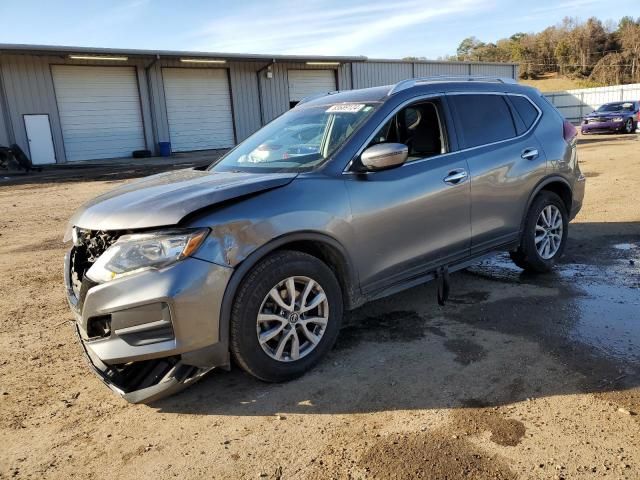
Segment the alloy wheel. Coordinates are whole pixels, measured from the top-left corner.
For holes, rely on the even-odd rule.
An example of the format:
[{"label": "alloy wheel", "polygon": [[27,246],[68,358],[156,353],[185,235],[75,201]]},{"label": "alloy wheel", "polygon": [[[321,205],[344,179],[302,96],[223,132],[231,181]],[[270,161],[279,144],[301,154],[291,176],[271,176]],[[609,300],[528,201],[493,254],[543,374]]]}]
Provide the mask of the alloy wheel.
[{"label": "alloy wheel", "polygon": [[326,295],[319,283],[308,277],[302,276],[293,276],[279,282],[268,292],[263,301],[258,314],[256,328],[258,340],[264,352],[273,359],[282,362],[289,362],[298,360],[308,355],[318,346],[326,330],[329,313],[329,303]]},{"label": "alloy wheel", "polygon": [[563,236],[563,220],[562,215],[558,207],[554,205],[547,205],[541,211],[536,223],[535,232],[535,245],[539,256],[544,260],[548,260],[554,257],[558,251],[561,245]]},{"label": "alloy wheel", "polygon": [[633,121],[630,119],[628,119],[625,125],[625,131],[628,133],[632,133],[633,129]]}]

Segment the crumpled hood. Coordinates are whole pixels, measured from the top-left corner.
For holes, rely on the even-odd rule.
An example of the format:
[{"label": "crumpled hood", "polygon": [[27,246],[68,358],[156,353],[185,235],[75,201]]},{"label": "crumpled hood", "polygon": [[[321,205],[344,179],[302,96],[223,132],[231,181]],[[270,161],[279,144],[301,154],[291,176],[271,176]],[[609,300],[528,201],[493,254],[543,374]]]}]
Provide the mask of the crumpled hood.
[{"label": "crumpled hood", "polygon": [[86,203],[76,211],[70,220],[66,237],[68,237],[72,226],[94,230],[112,230],[135,229],[175,225],[188,214],[203,208],[238,197],[286,185],[296,177],[297,173],[257,173],[200,171],[192,169],[186,169],[150,176],[127,184],[101,195]]}]

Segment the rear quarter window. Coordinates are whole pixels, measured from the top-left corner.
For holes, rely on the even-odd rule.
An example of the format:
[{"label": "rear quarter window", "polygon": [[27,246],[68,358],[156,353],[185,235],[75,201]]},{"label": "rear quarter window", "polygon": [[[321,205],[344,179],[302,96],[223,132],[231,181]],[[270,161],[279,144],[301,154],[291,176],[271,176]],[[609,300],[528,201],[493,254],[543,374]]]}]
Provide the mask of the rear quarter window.
[{"label": "rear quarter window", "polygon": [[527,131],[530,128],[538,117],[538,111],[527,98],[520,96],[512,95],[509,97],[517,112],[524,124]]},{"label": "rear quarter window", "polygon": [[503,95],[487,94],[454,94],[450,98],[456,112],[462,130],[459,134],[463,140],[464,148],[470,148],[513,138],[517,136],[515,124],[509,107]]}]

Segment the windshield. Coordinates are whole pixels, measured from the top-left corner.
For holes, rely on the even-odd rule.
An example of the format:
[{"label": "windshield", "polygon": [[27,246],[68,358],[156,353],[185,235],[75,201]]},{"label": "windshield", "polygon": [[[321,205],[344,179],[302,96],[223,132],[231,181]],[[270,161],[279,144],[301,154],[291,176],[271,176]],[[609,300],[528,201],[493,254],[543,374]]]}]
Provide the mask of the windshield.
[{"label": "windshield", "polygon": [[310,170],[324,162],[345,143],[362,123],[374,110],[376,105],[371,103],[343,103],[339,104],[308,107],[294,109],[279,117],[254,134],[211,166],[209,170],[218,171],[294,172]]},{"label": "windshield", "polygon": [[633,103],[629,102],[622,102],[620,103],[615,103],[607,104],[603,105],[596,110],[599,112],[604,112],[629,111],[633,111]]}]

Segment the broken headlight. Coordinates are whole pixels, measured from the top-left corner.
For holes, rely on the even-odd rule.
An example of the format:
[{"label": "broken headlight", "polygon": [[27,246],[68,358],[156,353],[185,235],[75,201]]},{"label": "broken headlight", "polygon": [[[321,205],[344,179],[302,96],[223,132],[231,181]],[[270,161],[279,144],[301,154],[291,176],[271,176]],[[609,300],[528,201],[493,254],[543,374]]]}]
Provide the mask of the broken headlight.
[{"label": "broken headlight", "polygon": [[153,268],[163,268],[192,254],[199,248],[209,231],[208,229],[197,229],[195,230],[170,230],[147,233],[123,235],[100,256],[86,273],[87,277],[96,282],[101,283],[126,275]]}]

